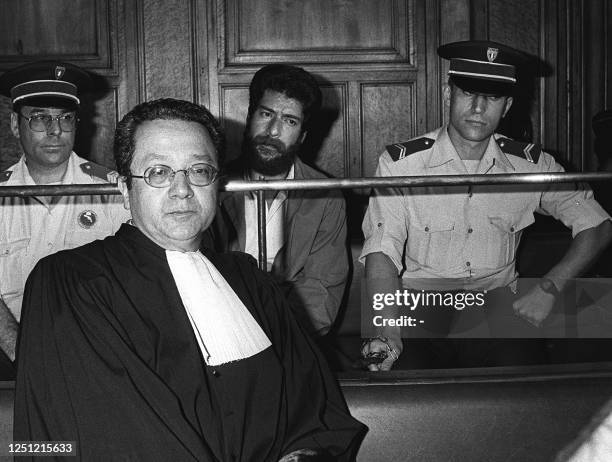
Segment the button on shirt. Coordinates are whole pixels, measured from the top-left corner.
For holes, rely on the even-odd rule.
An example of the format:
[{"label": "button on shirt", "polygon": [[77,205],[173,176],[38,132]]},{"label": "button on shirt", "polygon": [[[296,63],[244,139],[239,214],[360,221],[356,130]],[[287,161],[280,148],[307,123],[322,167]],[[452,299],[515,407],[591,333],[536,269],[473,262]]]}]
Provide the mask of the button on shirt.
[{"label": "button on shirt", "polygon": [[[121,224],[130,218],[130,214],[123,206],[121,196],[111,195],[107,196],[64,196],[50,206],[48,198],[26,197],[0,197],[0,291],[3,301],[19,322],[24,287],[28,275],[38,261],[43,257],[64,249],[73,248],[113,234]],[[105,183],[106,181],[83,172],[80,166],[89,162],[72,153],[69,159],[66,174],[60,184],[80,184]],[[22,156],[19,162],[7,169],[13,173],[2,186],[35,185]]]},{"label": "button on shirt", "polygon": [[[275,257],[285,244],[285,212],[287,195],[286,191],[277,191],[277,193],[269,207],[266,200],[266,250],[267,270],[270,271],[274,262]],[[244,204],[246,228],[245,231],[245,252],[258,259],[258,234],[257,203],[255,194],[249,193],[244,195],[245,204]],[[292,166],[286,178],[287,179],[294,179],[294,167]]]},{"label": "button on shirt", "polygon": [[[534,211],[551,215],[572,229],[573,236],[584,230],[598,225],[610,217],[594,199],[589,187],[576,188],[573,184],[539,185],[524,185],[442,186],[415,188],[392,188],[376,190],[371,198],[363,223],[365,241],[360,260],[364,261],[369,253],[381,252],[389,257],[402,275],[404,286],[409,288],[490,289],[511,285],[516,279],[515,258],[522,231],[534,221]],[[448,137],[446,126],[424,136],[435,140],[431,148],[416,152],[394,162],[387,151],[380,157],[376,176],[413,176],[469,174]],[[542,152],[537,163],[532,163],[521,157],[503,153],[495,140],[499,135],[493,135],[474,174],[536,173],[563,172],[563,168],[548,154]]]}]

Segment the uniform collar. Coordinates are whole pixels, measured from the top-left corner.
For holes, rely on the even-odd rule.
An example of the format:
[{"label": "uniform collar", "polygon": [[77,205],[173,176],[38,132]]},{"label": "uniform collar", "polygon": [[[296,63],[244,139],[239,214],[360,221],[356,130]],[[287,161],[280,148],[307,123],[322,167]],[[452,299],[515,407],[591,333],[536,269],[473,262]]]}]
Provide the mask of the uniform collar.
[{"label": "uniform collar", "polygon": [[[428,168],[434,168],[445,164],[451,161],[460,166],[462,161],[458,154],[449,137],[446,124],[439,131],[427,164]],[[500,136],[495,134],[490,137],[488,145],[482,159],[477,174],[487,173],[493,169],[496,171],[511,173],[516,170],[501,150],[495,140]]]},{"label": "uniform collar", "polygon": [[[25,159],[25,155],[22,155],[18,162],[8,169],[13,172],[6,185],[15,185],[34,186],[36,185],[29,172]],[[60,184],[71,184],[75,182],[74,174],[78,161],[82,160],[72,151],[69,158],[66,172]]]}]

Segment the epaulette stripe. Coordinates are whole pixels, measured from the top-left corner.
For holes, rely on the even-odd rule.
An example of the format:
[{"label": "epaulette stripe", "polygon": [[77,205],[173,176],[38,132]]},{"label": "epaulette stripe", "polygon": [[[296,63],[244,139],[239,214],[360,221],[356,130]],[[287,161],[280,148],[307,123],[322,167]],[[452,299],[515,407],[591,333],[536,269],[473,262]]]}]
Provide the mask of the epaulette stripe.
[{"label": "epaulette stripe", "polygon": [[538,144],[517,141],[507,138],[498,138],[496,141],[500,148],[504,153],[523,158],[531,163],[537,164],[539,160],[541,149]]},{"label": "epaulette stripe", "polygon": [[523,149],[525,156],[529,162],[534,163],[534,160],[532,156],[530,151],[534,146],[534,144],[530,143]]},{"label": "epaulette stripe", "polygon": [[425,137],[421,137],[407,142],[388,145],[387,150],[393,161],[397,161],[405,158],[412,154],[428,149],[430,149],[435,142],[435,140]]},{"label": "epaulette stripe", "polygon": [[393,146],[395,146],[399,149],[400,153],[398,157],[398,160],[403,159],[406,155],[406,147],[400,144],[396,144]]}]

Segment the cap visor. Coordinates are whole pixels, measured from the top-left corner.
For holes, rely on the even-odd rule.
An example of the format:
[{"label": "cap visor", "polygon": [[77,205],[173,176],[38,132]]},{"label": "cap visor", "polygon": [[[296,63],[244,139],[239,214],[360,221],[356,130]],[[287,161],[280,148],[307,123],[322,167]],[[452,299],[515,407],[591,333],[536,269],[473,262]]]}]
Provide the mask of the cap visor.
[{"label": "cap visor", "polygon": [[72,97],[42,95],[41,95],[34,96],[25,97],[13,102],[14,105],[41,107],[49,107],[65,109],[75,109],[79,106],[76,100]]},{"label": "cap visor", "polygon": [[468,92],[494,96],[512,96],[514,93],[516,88],[514,84],[507,82],[502,82],[494,80],[490,80],[485,78],[477,78],[451,75],[450,79],[452,83],[461,89]]}]

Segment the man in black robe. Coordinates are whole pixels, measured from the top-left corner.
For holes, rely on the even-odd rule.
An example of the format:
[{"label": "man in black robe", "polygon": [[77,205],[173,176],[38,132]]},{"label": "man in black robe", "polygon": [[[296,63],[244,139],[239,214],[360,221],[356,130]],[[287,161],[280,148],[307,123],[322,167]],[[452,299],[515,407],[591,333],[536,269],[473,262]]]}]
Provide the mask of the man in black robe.
[{"label": "man in black robe", "polygon": [[42,259],[27,280],[23,311],[23,322],[18,346],[14,441],[75,441],[80,460],[210,461],[353,460],[365,427],[350,416],[338,386],[319,353],[295,322],[279,290],[247,255],[198,252],[202,233],[213,219],[217,195],[216,177],[224,143],[217,123],[206,109],[188,102],[166,99],[138,105],[120,122],[115,137],[115,153],[125,205],[132,213],[133,223],[123,225],[113,237]]}]

